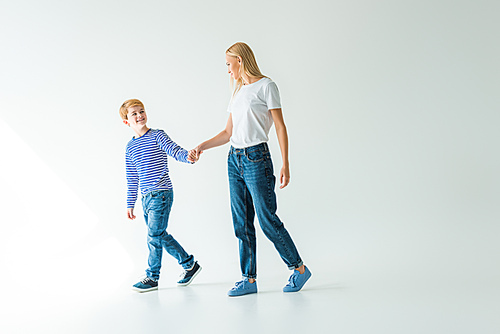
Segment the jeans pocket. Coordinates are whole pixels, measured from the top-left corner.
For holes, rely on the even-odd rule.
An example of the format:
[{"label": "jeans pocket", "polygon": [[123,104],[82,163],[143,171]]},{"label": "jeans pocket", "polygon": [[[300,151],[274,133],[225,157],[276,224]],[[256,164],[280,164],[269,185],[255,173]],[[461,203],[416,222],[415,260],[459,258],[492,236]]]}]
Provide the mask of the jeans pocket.
[{"label": "jeans pocket", "polygon": [[262,151],[263,150],[253,150],[255,151],[246,152],[246,156],[249,161],[252,162],[260,162],[264,160],[264,155]]},{"label": "jeans pocket", "polygon": [[167,203],[166,199],[164,195],[160,195],[154,194],[156,195],[152,196],[151,200],[148,205],[148,209],[156,211],[161,210],[165,207]]}]

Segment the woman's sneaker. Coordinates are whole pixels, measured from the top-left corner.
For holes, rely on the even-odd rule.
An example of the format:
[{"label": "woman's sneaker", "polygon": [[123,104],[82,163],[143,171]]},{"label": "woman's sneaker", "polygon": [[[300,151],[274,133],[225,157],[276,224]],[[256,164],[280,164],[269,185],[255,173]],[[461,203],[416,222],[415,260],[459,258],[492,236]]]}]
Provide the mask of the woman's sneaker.
[{"label": "woman's sneaker", "polygon": [[300,274],[299,270],[294,270],[293,274],[290,276],[288,284],[283,288],[284,293],[285,292],[296,292],[302,289],[302,288],[307,281],[311,276],[312,275],[308,268],[306,266],[304,274]]},{"label": "woman's sneaker", "polygon": [[158,290],[158,281],[156,281],[148,277],[146,277],[141,281],[135,284],[132,289],[139,292],[146,292],[156,290]]},{"label": "woman's sneaker", "polygon": [[228,292],[228,296],[241,296],[243,295],[257,293],[257,285],[256,280],[253,284],[248,281],[248,278],[244,278],[242,281],[236,282],[234,287],[230,290]]},{"label": "woman's sneaker", "polygon": [[176,283],[180,286],[186,286],[190,284],[194,278],[198,275],[202,268],[198,263],[197,261],[196,261],[193,266],[190,270],[185,270],[180,276],[181,279]]}]

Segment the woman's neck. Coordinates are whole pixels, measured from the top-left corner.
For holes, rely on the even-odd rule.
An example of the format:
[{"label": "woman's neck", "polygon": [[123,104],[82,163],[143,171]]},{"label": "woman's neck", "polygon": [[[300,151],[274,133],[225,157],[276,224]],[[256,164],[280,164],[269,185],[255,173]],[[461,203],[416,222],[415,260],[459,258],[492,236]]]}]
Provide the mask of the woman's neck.
[{"label": "woman's neck", "polygon": [[244,84],[249,85],[247,84],[252,84],[260,80],[261,78],[262,80],[262,77],[248,76],[243,76],[243,78]]}]

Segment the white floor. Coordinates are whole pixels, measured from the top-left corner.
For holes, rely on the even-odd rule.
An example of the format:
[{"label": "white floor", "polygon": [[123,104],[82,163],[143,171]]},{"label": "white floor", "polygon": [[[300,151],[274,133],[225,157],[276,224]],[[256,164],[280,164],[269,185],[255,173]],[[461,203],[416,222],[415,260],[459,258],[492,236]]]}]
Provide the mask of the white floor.
[{"label": "white floor", "polygon": [[[396,284],[386,284],[337,280],[330,273],[315,269],[312,277],[301,293],[285,294],[280,291],[287,278],[267,276],[258,280],[259,294],[233,298],[226,297],[226,292],[233,285],[232,281],[208,281],[210,275],[203,276],[203,271],[189,287],[176,287],[174,276],[163,277],[159,291],[140,294],[130,290],[131,282],[124,282],[111,292],[103,292],[113,282],[103,277],[95,281],[101,288],[97,294],[91,289],[75,286],[67,291],[49,288],[36,290],[9,288],[2,298],[3,312],[0,328],[0,333],[206,333],[290,333],[294,332],[337,333],[478,333],[500,333],[500,285],[489,286],[470,284],[466,285],[457,283],[423,284],[416,282],[400,282]],[[57,286],[56,276],[52,286]]]}]

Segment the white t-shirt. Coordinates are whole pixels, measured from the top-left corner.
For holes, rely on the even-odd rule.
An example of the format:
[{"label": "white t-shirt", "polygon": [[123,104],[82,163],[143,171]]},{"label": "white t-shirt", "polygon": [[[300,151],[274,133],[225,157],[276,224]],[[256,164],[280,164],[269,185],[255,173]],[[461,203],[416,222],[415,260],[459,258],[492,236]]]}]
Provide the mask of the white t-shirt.
[{"label": "white t-shirt", "polygon": [[232,113],[232,120],[233,124],[232,135],[230,139],[231,145],[236,148],[244,148],[256,145],[265,142],[269,140],[268,136],[270,129],[273,124],[273,120],[269,110],[281,108],[280,97],[277,85],[270,79],[265,77],[251,84],[242,86],[240,90],[233,97],[228,108],[228,112]]}]

